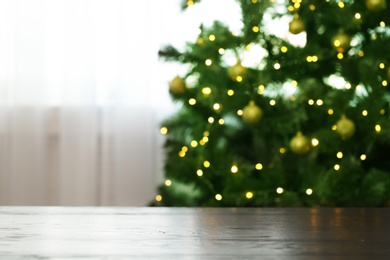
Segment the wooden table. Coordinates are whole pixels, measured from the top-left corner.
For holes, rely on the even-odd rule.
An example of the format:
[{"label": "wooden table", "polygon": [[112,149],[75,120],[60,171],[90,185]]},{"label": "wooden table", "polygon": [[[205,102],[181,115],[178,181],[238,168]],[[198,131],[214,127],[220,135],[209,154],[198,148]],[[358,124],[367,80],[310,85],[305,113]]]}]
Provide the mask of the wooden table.
[{"label": "wooden table", "polygon": [[218,208],[155,208],[151,207],[129,208],[101,207],[0,207],[0,259],[168,259],[374,259],[390,259],[390,208]]}]

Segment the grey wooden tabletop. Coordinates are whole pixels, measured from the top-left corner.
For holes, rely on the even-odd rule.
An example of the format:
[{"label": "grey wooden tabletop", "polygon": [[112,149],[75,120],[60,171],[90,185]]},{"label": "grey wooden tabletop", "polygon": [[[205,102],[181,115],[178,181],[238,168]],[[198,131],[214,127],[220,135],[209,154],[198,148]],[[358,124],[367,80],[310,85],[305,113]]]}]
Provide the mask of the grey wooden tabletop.
[{"label": "grey wooden tabletop", "polygon": [[390,259],[390,208],[187,208],[137,207],[133,208],[119,207],[0,207],[0,259],[370,259]]}]

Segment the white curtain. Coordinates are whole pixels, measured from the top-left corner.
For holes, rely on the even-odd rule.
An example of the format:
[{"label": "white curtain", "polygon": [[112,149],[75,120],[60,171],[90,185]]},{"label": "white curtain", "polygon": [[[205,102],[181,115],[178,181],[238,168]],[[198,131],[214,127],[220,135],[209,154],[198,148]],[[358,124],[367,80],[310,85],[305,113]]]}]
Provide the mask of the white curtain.
[{"label": "white curtain", "polygon": [[177,65],[158,62],[158,49],[167,43],[182,47],[187,40],[193,41],[202,17],[208,17],[210,24],[213,16],[225,14],[225,21],[232,18],[232,11],[239,21],[239,11],[234,0],[205,0],[184,13],[180,12],[180,0],[0,0],[0,205],[35,205],[94,206],[98,205],[119,206],[145,206],[155,198],[157,184],[163,180],[162,168],[164,155],[162,149],[163,137],[159,133],[159,122],[176,109],[170,101],[167,84],[176,74],[183,74],[187,69]]},{"label": "white curtain", "polygon": [[[137,206],[146,205],[154,199],[156,186],[161,177],[161,138],[159,134],[159,122],[167,114],[157,110],[170,111],[166,83],[159,74],[157,52],[161,42],[159,31],[161,27],[160,1],[92,0],[0,0],[0,205],[125,205]],[[175,6],[177,1],[170,1],[170,7]]]}]

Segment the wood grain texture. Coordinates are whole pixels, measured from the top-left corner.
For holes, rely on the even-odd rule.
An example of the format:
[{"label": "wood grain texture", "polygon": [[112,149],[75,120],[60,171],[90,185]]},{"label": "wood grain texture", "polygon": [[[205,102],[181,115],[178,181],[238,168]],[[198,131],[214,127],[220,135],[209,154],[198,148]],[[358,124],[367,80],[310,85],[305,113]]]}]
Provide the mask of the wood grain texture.
[{"label": "wood grain texture", "polygon": [[130,208],[88,207],[0,207],[0,259],[372,259],[390,259],[390,208],[202,208],[154,208],[150,207]]}]

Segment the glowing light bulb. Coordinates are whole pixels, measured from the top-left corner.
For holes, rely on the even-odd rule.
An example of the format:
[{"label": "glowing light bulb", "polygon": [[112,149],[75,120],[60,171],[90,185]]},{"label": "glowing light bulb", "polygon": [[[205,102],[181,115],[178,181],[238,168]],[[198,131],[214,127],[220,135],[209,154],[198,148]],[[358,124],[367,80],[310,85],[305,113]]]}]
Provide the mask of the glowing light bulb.
[{"label": "glowing light bulb", "polygon": [[160,129],[160,133],[164,135],[168,133],[168,128],[167,127],[163,127]]},{"label": "glowing light bulb", "polygon": [[253,193],[251,192],[247,192],[246,194],[246,198],[249,199],[253,198]]},{"label": "glowing light bulb", "polygon": [[155,198],[155,199],[157,202],[161,202],[162,200],[162,196],[161,195],[157,195]]},{"label": "glowing light bulb", "polygon": [[204,161],[203,164],[205,168],[209,168],[211,164],[210,163],[209,161]]},{"label": "glowing light bulb", "polygon": [[263,169],[263,165],[261,163],[257,163],[255,166],[256,170],[262,170]]}]

